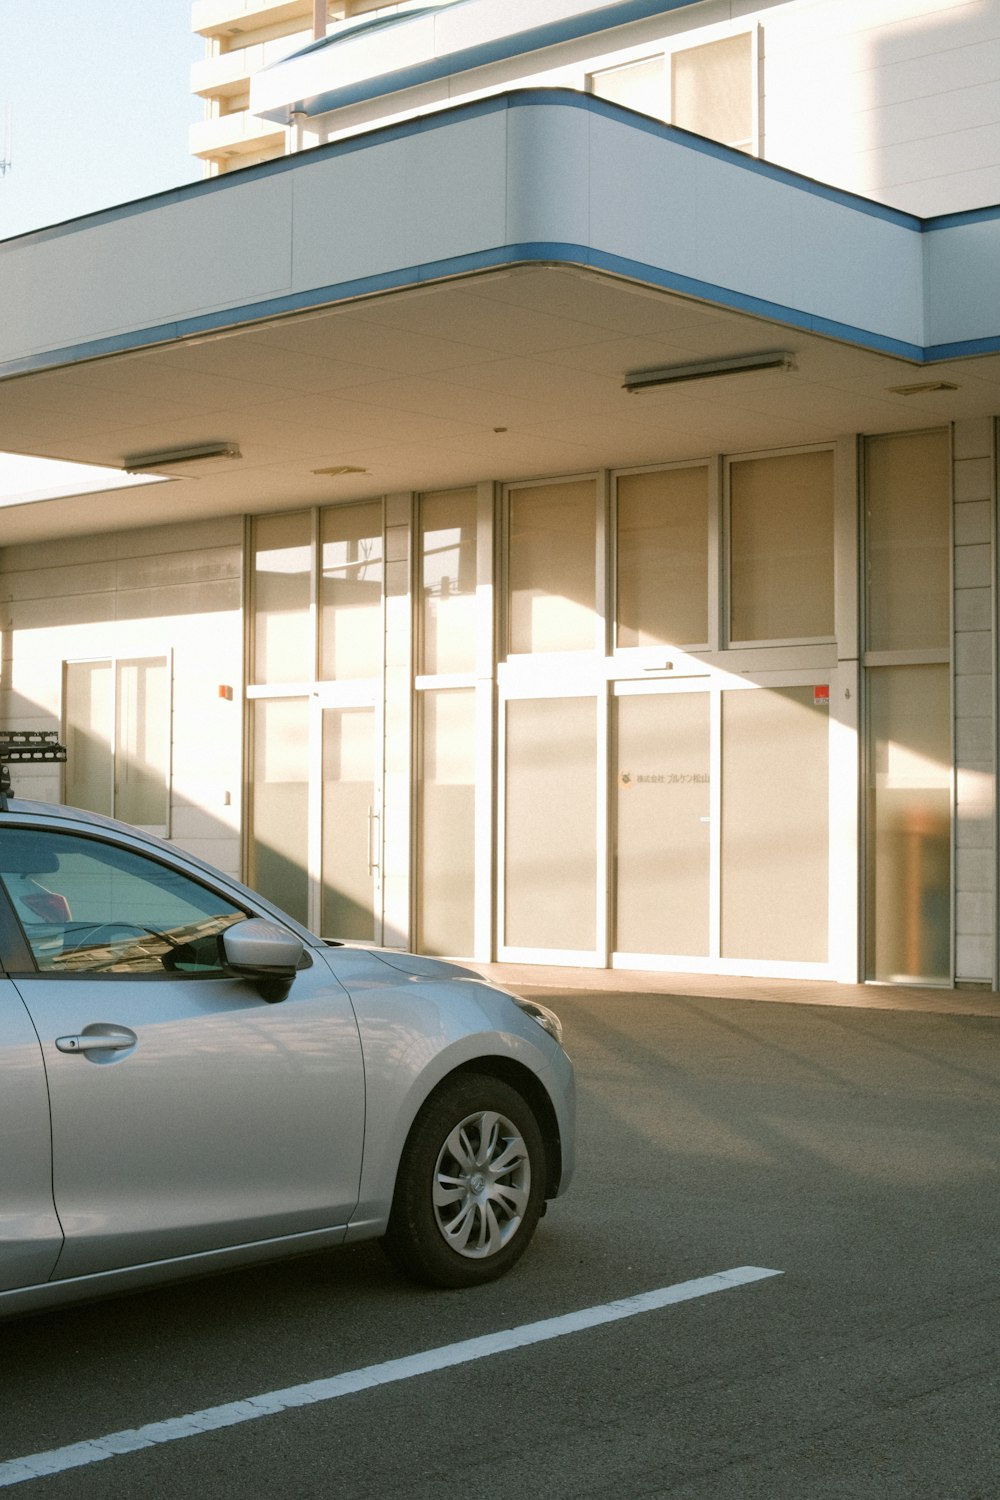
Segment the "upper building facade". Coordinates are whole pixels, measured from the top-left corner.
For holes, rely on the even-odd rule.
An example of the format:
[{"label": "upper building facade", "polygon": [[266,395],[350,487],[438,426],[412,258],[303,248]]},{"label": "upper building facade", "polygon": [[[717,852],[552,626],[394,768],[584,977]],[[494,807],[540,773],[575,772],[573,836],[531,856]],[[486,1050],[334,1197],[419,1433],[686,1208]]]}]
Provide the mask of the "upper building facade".
[{"label": "upper building facade", "polygon": [[897,982],[997,984],[997,423],[1000,416],[1000,136],[998,0],[797,0],[755,5],[707,0],[458,0],[352,18],[252,74],[249,105],[297,148],[243,171],[0,244],[9,311],[0,333],[0,448],[160,474],[170,483],[5,508],[0,546],[3,726],[62,729],[71,751],[65,771],[23,771],[20,784],[151,827],[247,878],[325,933],[475,958]]},{"label": "upper building facade", "polygon": [[205,41],[205,57],[191,68],[191,91],[205,102],[205,119],[191,128],[190,151],[204,163],[206,177],[280,157],[293,147],[293,136],[284,124],[256,116],[251,109],[250,82],[253,75],[336,29],[374,13],[396,14],[417,7],[422,0],[404,0],[386,5],[377,0],[245,0],[193,0],[191,29]]}]

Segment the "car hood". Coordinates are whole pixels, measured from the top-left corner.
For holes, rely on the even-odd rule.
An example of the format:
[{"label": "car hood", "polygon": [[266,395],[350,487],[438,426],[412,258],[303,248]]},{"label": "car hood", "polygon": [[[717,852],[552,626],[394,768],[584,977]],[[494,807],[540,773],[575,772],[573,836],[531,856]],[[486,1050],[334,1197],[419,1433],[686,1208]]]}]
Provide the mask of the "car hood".
[{"label": "car hood", "polygon": [[369,948],[367,951],[391,968],[415,977],[443,980],[456,979],[473,979],[481,982],[482,976],[472,969],[455,962],[416,955],[404,952],[374,948]]}]

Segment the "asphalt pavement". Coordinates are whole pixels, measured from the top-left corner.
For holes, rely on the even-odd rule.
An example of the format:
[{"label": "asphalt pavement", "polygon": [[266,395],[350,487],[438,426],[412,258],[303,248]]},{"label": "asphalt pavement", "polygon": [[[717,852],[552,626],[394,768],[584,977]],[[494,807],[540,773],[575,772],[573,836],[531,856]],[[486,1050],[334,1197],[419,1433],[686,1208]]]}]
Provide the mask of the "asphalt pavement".
[{"label": "asphalt pavement", "polygon": [[[172,1423],[169,1441],[12,1486],[11,1494],[79,1500],[122,1494],[203,1500],[265,1492],[297,1500],[427,1500],[454,1493],[486,1499],[672,1496],[672,1500],[994,1500],[1000,1489],[1000,1211],[1000,1010],[984,992],[938,992],[938,1001],[873,1005],[805,994],[716,992],[718,980],[674,994],[662,975],[651,988],[535,971],[517,982],[561,1013],[579,1077],[579,1168],[572,1192],[551,1206],[525,1259],[509,1278],[474,1292],[435,1294],[402,1283],[372,1244],[9,1323],[0,1328],[0,1463],[152,1423]],[[271,1411],[264,1395],[427,1354],[421,1374],[395,1363],[392,1383],[347,1382],[311,1404]],[[746,1267],[779,1272],[637,1311],[624,1301]],[[250,1420],[201,1432],[197,1414],[258,1399]],[[557,1318],[558,1332],[517,1348],[499,1335]],[[442,1365],[440,1351],[474,1338],[483,1341],[477,1359]]]}]

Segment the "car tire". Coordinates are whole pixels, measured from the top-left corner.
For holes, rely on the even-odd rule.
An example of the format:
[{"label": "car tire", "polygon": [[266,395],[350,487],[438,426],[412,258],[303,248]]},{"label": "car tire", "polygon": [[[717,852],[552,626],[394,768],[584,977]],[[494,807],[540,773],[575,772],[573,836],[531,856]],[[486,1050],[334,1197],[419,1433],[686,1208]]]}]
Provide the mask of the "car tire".
[{"label": "car tire", "polygon": [[546,1182],[546,1153],[541,1131],[530,1105],[517,1090],[505,1082],[486,1075],[467,1073],[449,1079],[429,1098],[413,1124],[402,1155],[384,1248],[395,1265],[412,1279],[438,1288],[462,1288],[486,1283],[507,1272],[526,1250],[543,1208]]}]

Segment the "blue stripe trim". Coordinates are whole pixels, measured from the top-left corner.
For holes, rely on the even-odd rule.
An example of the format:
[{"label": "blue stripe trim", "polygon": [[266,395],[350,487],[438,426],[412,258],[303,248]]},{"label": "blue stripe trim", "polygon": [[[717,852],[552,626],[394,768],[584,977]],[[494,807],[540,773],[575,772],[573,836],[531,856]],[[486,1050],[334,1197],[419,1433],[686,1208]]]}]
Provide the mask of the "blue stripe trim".
[{"label": "blue stripe trim", "polygon": [[674,142],[695,153],[720,161],[762,178],[789,186],[844,207],[915,232],[922,232],[925,221],[913,214],[878,202],[848,190],[839,188],[674,125],[668,124],[593,95],[570,89],[539,88],[513,91],[505,95],[510,108],[535,107],[557,104],[614,119],[640,132]]},{"label": "blue stripe trim", "polygon": [[476,68],[503,61],[564,43],[691,7],[700,0],[621,0],[616,4],[605,5],[587,13],[541,24],[504,37],[481,43],[327,92],[308,101],[300,101],[285,110],[269,112],[265,117],[287,121],[292,111],[301,111],[309,115],[320,114],[332,109],[366,101]]},{"label": "blue stripe trim", "polygon": [[927,346],[924,352],[923,362],[928,364],[983,355],[995,354],[1000,350],[1000,336],[994,335],[985,337]]},{"label": "blue stripe trim", "polygon": [[922,220],[923,231],[930,232],[988,222],[996,222],[1000,217],[1000,204],[986,207],[949,213]]},{"label": "blue stripe trim", "polygon": [[[396,124],[377,127],[355,136],[208,179],[202,179],[32,231],[0,241],[0,248],[61,238],[86,227],[103,225],[219,192],[236,192],[261,180],[293,171],[305,171],[332,156],[353,154],[388,140],[402,139],[453,124],[456,116],[472,119],[508,110],[511,103],[511,95],[499,94]],[[561,93],[557,102],[563,102]]]},{"label": "blue stripe trim", "polygon": [[[759,177],[798,189],[837,205],[915,232],[948,226],[944,220],[923,220],[916,216],[835,187],[677,127],[647,117],[606,100],[574,90],[543,88],[516,90],[430,113],[413,120],[375,128],[362,134],[211,179],[206,179],[30,232],[0,244],[42,243],[78,231],[81,227],[102,225],[218,192],[235,192],[257,181],[292,171],[304,172],[333,156],[352,155],[389,140],[398,140],[452,126],[457,118],[474,119],[517,108],[559,107],[577,109],[611,119]],[[990,208],[947,217],[966,223],[985,222],[1000,214],[1000,209]]]},{"label": "blue stripe trim", "polygon": [[811,314],[801,309],[763,299],[586,246],[561,243],[537,242],[504,246],[310,290],[41,353],[0,364],[0,379],[67,365],[234,328],[432,282],[457,279],[491,269],[525,265],[580,266],[761,317],[867,349],[890,354],[920,364],[1000,352],[1000,334],[927,347],[882,335],[873,331]]}]

